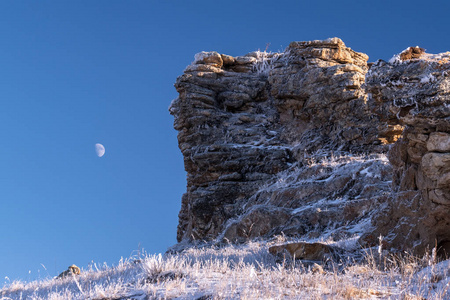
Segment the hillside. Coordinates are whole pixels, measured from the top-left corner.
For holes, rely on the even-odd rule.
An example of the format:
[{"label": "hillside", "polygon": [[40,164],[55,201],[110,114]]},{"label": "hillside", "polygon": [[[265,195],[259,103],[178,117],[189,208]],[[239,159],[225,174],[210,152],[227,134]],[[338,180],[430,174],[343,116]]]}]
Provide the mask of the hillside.
[{"label": "hillside", "polygon": [[[373,253],[367,252],[360,256],[355,252],[349,257],[349,261],[340,263],[328,261],[320,266],[311,262],[296,262],[287,259],[278,261],[268,253],[269,245],[285,241],[281,236],[277,239],[265,243],[254,242],[239,246],[228,245],[222,248],[192,248],[176,255],[139,256],[120,262],[116,267],[98,266],[94,265],[88,270],[83,270],[81,275],[71,276],[64,279],[47,279],[28,283],[20,282],[11,283],[0,290],[0,299],[67,299],[118,300],[133,299],[137,300],[152,299],[251,299],[449,299],[449,261],[438,263],[435,256],[429,255],[419,259],[409,256],[401,258],[377,252],[375,247]],[[351,248],[354,242],[348,240],[346,244],[339,244]]]},{"label": "hillside", "polygon": [[450,251],[450,52],[428,55],[421,47],[410,47],[387,61],[368,62],[368,56],[350,49],[338,37],[322,41],[292,42],[283,53],[254,52],[235,57],[215,52],[200,52],[174,84],[180,96],[170,104],[187,175],[187,190],[182,199],[177,236],[178,242],[163,255],[138,254],[111,267],[93,265],[63,279],[49,278],[32,282],[8,282],[0,291],[1,299],[335,299],[450,299],[450,266],[447,258]]}]

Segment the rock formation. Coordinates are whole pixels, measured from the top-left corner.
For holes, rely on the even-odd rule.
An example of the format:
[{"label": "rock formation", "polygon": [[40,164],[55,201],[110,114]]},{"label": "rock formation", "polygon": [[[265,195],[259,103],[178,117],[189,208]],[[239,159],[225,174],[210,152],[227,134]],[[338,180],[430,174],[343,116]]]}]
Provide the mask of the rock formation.
[{"label": "rock formation", "polygon": [[[337,38],[322,41],[294,42],[282,53],[253,52],[243,56],[234,57],[214,52],[200,52],[174,84],[180,96],[173,101],[169,109],[175,119],[174,123],[187,174],[187,192],[183,195],[177,237],[178,241],[207,240],[240,242],[257,237],[268,237],[279,234],[311,239],[339,239],[363,235],[362,242],[370,244],[382,233],[392,247],[400,247],[406,231],[410,248],[428,245],[434,237],[443,245],[450,244],[450,235],[445,230],[448,218],[444,213],[449,197],[449,108],[446,54],[431,56],[419,48],[410,48],[388,63],[380,61],[372,65],[367,63],[367,55],[353,51]],[[423,236],[431,226],[436,229],[435,237]],[[415,222],[423,222],[429,226],[414,230]],[[402,211],[395,209],[401,203]],[[432,217],[439,221],[429,223]],[[424,213],[419,216],[415,208]]]},{"label": "rock formation", "polygon": [[[377,230],[373,233],[387,236],[393,247],[400,248],[410,248],[419,253],[436,246],[441,253],[450,254],[450,94],[450,80],[449,76],[450,62],[450,52],[434,55],[424,53],[423,49],[416,47],[407,49],[388,63],[380,61],[373,65],[366,77],[367,89],[371,96],[374,107],[392,122],[405,125],[403,138],[394,145],[389,152],[389,160],[394,168],[393,183],[393,192],[383,209],[374,219]],[[421,53],[416,57],[404,54]]]}]

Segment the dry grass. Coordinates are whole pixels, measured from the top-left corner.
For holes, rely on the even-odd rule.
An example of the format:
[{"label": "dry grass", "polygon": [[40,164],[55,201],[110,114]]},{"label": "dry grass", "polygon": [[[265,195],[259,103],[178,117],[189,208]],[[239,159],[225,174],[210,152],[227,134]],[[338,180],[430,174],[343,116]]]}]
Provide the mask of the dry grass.
[{"label": "dry grass", "polygon": [[62,280],[49,279],[31,282],[14,282],[0,289],[0,299],[170,299],[196,299],[202,297],[210,299],[450,299],[449,288],[450,263],[446,261],[438,263],[434,252],[420,259],[410,255],[389,255],[377,252],[373,255],[369,253],[361,259],[356,259],[356,255],[349,257],[352,263],[322,262],[323,272],[317,272],[317,266],[304,262],[283,261],[279,262],[266,251],[271,243],[252,242],[246,245],[238,246],[229,245],[222,248],[208,247],[187,249],[181,253],[169,255],[148,255],[138,259],[134,258],[121,262],[115,267],[104,266],[98,269],[83,270],[82,275]]}]

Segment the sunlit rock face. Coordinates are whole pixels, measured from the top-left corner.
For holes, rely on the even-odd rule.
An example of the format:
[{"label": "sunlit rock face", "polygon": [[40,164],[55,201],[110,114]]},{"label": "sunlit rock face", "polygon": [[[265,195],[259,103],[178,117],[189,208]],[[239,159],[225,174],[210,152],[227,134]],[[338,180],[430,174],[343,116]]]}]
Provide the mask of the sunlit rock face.
[{"label": "sunlit rock face", "polygon": [[[406,231],[419,237],[413,239],[409,235],[408,246],[425,245],[445,231],[424,237],[427,229],[413,229],[418,221],[431,225],[431,218],[445,219],[444,210],[434,210],[432,205],[444,208],[449,200],[448,151],[449,113],[447,69],[444,55],[431,57],[420,48],[412,48],[388,62],[367,63],[368,57],[349,48],[337,37],[323,41],[294,42],[282,53],[255,52],[236,57],[212,52],[200,52],[175,83],[179,96],[170,106],[187,174],[187,191],[182,198],[177,237],[179,242],[196,240],[241,242],[258,237],[266,238],[280,234],[308,239],[339,239],[362,236],[362,244],[372,244],[380,233],[386,236],[387,245],[398,246]],[[394,230],[403,226],[397,217],[408,218],[409,229]],[[444,243],[450,240],[450,235],[438,239]],[[426,216],[417,214],[413,202]],[[403,207],[396,213],[397,203]],[[389,161],[385,155],[390,148]]]},{"label": "sunlit rock face", "polygon": [[388,118],[406,126],[402,137],[390,150],[388,156],[394,169],[393,184],[393,192],[386,206],[374,220],[377,230],[373,233],[385,235],[394,248],[411,248],[420,253],[437,245],[440,252],[450,254],[450,108],[450,87],[449,68],[450,52],[434,55],[424,53],[422,48],[409,48],[388,62],[380,61],[374,64],[366,77],[367,89],[373,99],[374,106],[378,106],[378,111],[384,111]]}]

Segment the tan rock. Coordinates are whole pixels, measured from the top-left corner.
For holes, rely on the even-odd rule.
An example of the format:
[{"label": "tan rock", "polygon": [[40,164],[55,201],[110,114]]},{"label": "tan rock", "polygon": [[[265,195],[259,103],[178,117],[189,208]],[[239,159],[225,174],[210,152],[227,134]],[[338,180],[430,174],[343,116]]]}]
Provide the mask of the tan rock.
[{"label": "tan rock", "polygon": [[356,52],[346,47],[344,43],[341,39],[337,38],[331,38],[326,40],[319,40],[304,42],[293,42],[289,44],[288,50],[302,49],[302,52],[309,56],[327,60],[331,59],[339,62],[340,63],[348,63],[356,65],[365,65],[369,57],[365,54]]},{"label": "tan rock", "polygon": [[[174,127],[179,131],[178,139],[188,174],[187,194],[183,197],[177,240],[197,238],[208,240],[223,237],[233,241],[241,241],[260,236],[269,236],[286,230],[293,234],[306,233],[319,236],[330,222],[344,226],[370,209],[366,207],[367,199],[377,199],[389,186],[389,178],[380,173],[390,173],[390,166],[385,166],[377,159],[376,170],[370,171],[371,177],[359,172],[365,169],[354,165],[348,168],[344,162],[338,176],[329,174],[330,180],[313,183],[299,184],[300,179],[288,184],[286,188],[273,189],[262,196],[258,192],[263,184],[268,184],[282,172],[296,166],[304,166],[299,172],[307,178],[310,171],[304,161],[303,153],[317,151],[321,149],[344,149],[355,153],[368,152],[375,147],[382,151],[375,143],[379,128],[383,127],[366,107],[366,97],[362,89],[367,68],[367,56],[349,49],[341,40],[335,38],[324,41],[300,42],[282,54],[264,56],[270,71],[261,75],[255,67],[261,57],[259,52],[237,57],[222,55],[223,70],[214,65],[216,53],[202,53],[197,55],[196,62],[185,70],[185,74],[178,78],[176,86],[179,96],[171,105],[170,111],[175,117]],[[338,205],[321,205],[322,212],[302,213],[295,210],[306,203],[315,203],[326,197],[347,197],[347,195],[361,199],[348,204]],[[353,178],[366,178],[356,185]],[[257,205],[265,208],[252,210]],[[210,145],[220,145],[220,150]],[[328,173],[323,166],[321,172]]]},{"label": "tan rock", "polygon": [[248,56],[239,56],[235,58],[235,63],[239,65],[247,64],[251,64],[256,62],[258,60],[254,57]]},{"label": "tan rock", "polygon": [[417,46],[415,47],[408,47],[407,49],[400,53],[400,59],[403,61],[413,59],[417,59],[421,57],[425,52],[425,49],[424,49]]},{"label": "tan rock", "polygon": [[190,65],[186,68],[184,72],[188,73],[193,72],[209,72],[222,74],[224,71],[222,69],[211,64],[199,64],[197,65]]},{"label": "tan rock", "polygon": [[81,273],[80,268],[75,265],[70,265],[67,270],[58,275],[57,278],[62,279],[71,276],[80,275]]},{"label": "tan rock", "polygon": [[429,178],[433,180],[437,180],[446,173],[450,172],[450,153],[443,153],[429,152],[423,156],[422,160],[421,165],[423,171]]},{"label": "tan rock", "polygon": [[433,189],[428,192],[428,196],[430,201],[434,202],[434,203],[443,205],[450,206],[450,192],[448,188],[449,187],[448,185],[446,190],[442,189]]},{"label": "tan rock", "polygon": [[449,133],[439,132],[434,132],[430,134],[427,144],[427,147],[428,151],[443,152],[450,152],[450,135]]},{"label": "tan rock", "polygon": [[208,64],[219,68],[223,66],[223,62],[222,57],[219,53],[215,52],[201,52],[197,54],[196,53],[194,63],[197,64]]},{"label": "tan rock", "polygon": [[[449,94],[450,80],[446,75],[450,70],[450,65],[441,63],[442,57],[448,54],[426,54],[421,47],[410,47],[388,63],[380,61],[374,64],[366,76],[366,88],[370,95],[370,104],[377,113],[390,124],[401,123],[405,127],[402,138],[390,149],[388,156],[394,168],[393,191],[388,198],[385,209],[376,213],[373,219],[375,226],[372,236],[384,236],[391,249],[411,250],[421,256],[426,250],[450,240],[450,210],[450,119]],[[404,62],[399,63],[398,59]]]},{"label": "tan rock", "polygon": [[290,243],[277,246],[273,246],[269,248],[269,252],[273,255],[278,255],[287,254],[293,259],[308,260],[312,260],[319,261],[328,258],[333,251],[331,247],[325,244],[319,243],[315,243],[297,242],[295,243]]},{"label": "tan rock", "polygon": [[[419,251],[434,243],[450,240],[450,221],[448,205],[450,168],[449,163],[450,108],[449,104],[450,65],[441,63],[417,47],[409,49],[401,55],[402,63],[378,61],[368,66],[368,56],[348,48],[338,37],[329,40],[291,43],[285,52],[261,57],[259,52],[236,57],[210,52],[202,52],[177,80],[175,86],[180,96],[170,106],[187,174],[187,190],[182,200],[177,237],[179,241],[227,239],[240,242],[259,237],[267,238],[281,233],[302,238],[319,237],[331,229],[337,238],[364,233],[369,216],[373,216],[370,240],[376,243],[379,235],[385,236],[389,246],[411,248]],[[341,162],[334,154],[351,157],[365,153],[371,158]],[[384,153],[395,142],[388,154],[390,163],[380,157],[374,159],[373,154]]]},{"label": "tan rock", "polygon": [[446,189],[450,188],[450,172],[449,172],[447,173],[446,173],[441,176],[440,177],[437,182],[437,187],[440,188],[444,188],[442,189],[448,188]]},{"label": "tan rock", "polygon": [[221,56],[223,61],[223,65],[226,66],[232,65],[235,64],[235,59],[234,57],[229,55],[221,54]]}]

